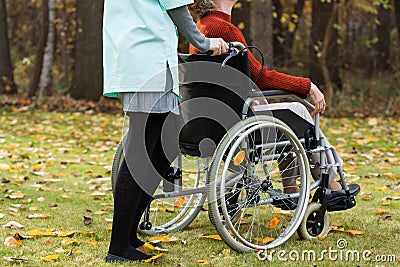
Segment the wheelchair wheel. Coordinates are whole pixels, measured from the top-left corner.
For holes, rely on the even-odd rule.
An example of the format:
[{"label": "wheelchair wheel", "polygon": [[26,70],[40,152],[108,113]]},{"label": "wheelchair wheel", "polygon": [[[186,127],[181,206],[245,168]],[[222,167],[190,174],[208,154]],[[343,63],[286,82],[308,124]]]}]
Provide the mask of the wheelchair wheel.
[{"label": "wheelchair wheel", "polygon": [[297,231],[300,238],[303,239],[310,240],[315,239],[319,236],[324,236],[329,230],[329,216],[328,212],[325,212],[322,223],[317,223],[316,220],[321,207],[320,203],[313,202],[309,204],[309,205],[302,221]]},{"label": "wheelchair wheel", "polygon": [[[167,233],[183,229],[189,225],[194,220],[204,204],[206,196],[205,188],[206,176],[206,170],[208,166],[208,160],[192,157],[185,157],[180,154],[174,162],[174,167],[182,170],[182,186],[175,186],[174,191],[165,192],[163,186],[163,180],[160,184],[153,197],[155,198],[151,203],[148,212],[148,219],[146,222],[143,216],[138,228],[138,232],[145,235],[156,235],[162,233]],[[114,193],[115,183],[117,179],[119,167],[122,162],[124,157],[123,148],[123,141],[121,141],[117,148],[114,157],[111,176],[113,193]],[[184,195],[183,190],[198,189],[197,192]]]},{"label": "wheelchair wheel", "polygon": [[[210,216],[221,238],[233,249],[239,252],[244,252],[256,249],[269,249],[281,245],[295,233],[306,211],[310,189],[309,168],[307,158],[302,145],[291,129],[282,122],[269,116],[256,116],[237,123],[227,133],[217,147],[207,178],[207,192]],[[290,179],[292,185],[298,192],[290,194],[286,179]],[[288,160],[290,164],[283,163]],[[293,176],[288,176],[289,172]]]}]

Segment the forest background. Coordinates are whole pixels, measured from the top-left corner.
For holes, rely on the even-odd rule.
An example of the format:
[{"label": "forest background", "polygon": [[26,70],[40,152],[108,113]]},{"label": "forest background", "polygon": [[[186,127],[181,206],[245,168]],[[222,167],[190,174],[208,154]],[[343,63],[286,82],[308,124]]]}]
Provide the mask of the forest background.
[{"label": "forest background", "polygon": [[[240,0],[234,7],[233,22],[241,29],[251,45],[255,45],[262,50],[268,67],[291,74],[309,77],[322,88],[328,101],[329,109],[327,116],[395,116],[399,114],[400,82],[400,48],[398,44],[400,40],[400,0],[336,0]],[[102,28],[103,0],[80,1],[72,0],[0,0],[0,106],[23,106],[62,110],[93,108],[109,110],[118,108],[118,101],[106,101],[102,96]],[[179,52],[187,52],[187,42],[181,37]],[[86,100],[76,102],[72,99]]]}]

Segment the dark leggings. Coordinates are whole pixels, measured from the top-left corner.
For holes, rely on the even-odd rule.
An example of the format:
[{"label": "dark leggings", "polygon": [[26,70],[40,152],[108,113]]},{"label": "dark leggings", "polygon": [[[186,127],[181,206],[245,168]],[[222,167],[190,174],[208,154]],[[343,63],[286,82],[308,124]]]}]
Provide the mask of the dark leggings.
[{"label": "dark leggings", "polygon": [[177,132],[178,126],[177,121],[178,117],[174,114],[166,113],[159,114],[153,113],[148,114],[144,113],[129,113],[130,121],[129,131],[127,139],[124,145],[125,158],[121,165],[115,186],[114,195],[114,212],[112,232],[109,253],[122,257],[130,259],[143,259],[144,255],[134,249],[144,244],[137,236],[137,228],[141,217],[147,206],[150,202],[155,191],[163,176],[164,177],[170,166],[171,162],[178,154],[178,149],[177,142],[178,136]]}]

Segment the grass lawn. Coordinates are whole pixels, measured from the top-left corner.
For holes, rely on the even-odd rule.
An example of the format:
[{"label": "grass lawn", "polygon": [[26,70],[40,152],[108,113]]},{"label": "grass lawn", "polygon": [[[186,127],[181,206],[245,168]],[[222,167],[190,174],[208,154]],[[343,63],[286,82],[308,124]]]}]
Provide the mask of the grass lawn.
[{"label": "grass lawn", "polygon": [[[19,222],[24,228],[10,228],[3,226],[0,235],[0,266],[22,265],[35,266],[113,266],[104,262],[109,242],[113,205],[110,180],[111,161],[116,147],[121,137],[124,119],[122,115],[112,115],[100,113],[52,113],[37,111],[0,110],[0,225],[5,225],[11,221]],[[154,265],[161,266],[332,266],[398,266],[400,262],[400,133],[400,119],[371,118],[367,119],[324,119],[322,128],[343,159],[347,178],[350,183],[359,183],[363,189],[357,198],[358,206],[349,210],[330,214],[331,221],[340,224],[344,231],[331,231],[325,239],[314,241],[301,241],[296,234],[273,254],[272,262],[260,261],[255,253],[237,254],[222,241],[200,238],[199,236],[217,234],[209,221],[206,211],[202,211],[193,223],[185,230],[170,235],[178,238],[178,242],[163,244],[170,251]],[[303,251],[312,251],[316,253],[316,261],[302,260]],[[360,260],[345,260],[347,251],[357,251],[361,256]],[[16,242],[11,237],[18,233],[18,235],[35,237]],[[338,243],[346,241],[346,248],[338,249]],[[364,252],[370,261],[361,258]],[[14,246],[4,245],[14,241]],[[317,260],[322,254],[324,261]]]}]

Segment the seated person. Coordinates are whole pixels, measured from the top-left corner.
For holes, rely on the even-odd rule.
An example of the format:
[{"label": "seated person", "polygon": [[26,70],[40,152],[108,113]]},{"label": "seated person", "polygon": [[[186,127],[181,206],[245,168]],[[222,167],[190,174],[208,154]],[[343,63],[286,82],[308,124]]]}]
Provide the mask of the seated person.
[{"label": "seated person", "polygon": [[[199,17],[197,26],[206,37],[218,37],[222,38],[227,42],[240,42],[246,46],[248,45],[242,33],[236,26],[231,23],[231,12],[233,7],[237,0],[195,0],[195,2],[191,7],[192,12]],[[315,105],[315,109],[314,114],[320,113],[324,113],[326,106],[324,96],[317,86],[307,78],[297,77],[281,73],[274,70],[268,70],[266,66],[262,66],[252,54],[251,51],[248,51],[250,70],[252,80],[255,80],[262,68],[262,73],[256,84],[261,90],[270,89],[277,89],[305,94],[310,96]],[[299,188],[294,177],[296,177],[297,168],[290,168],[291,160],[278,164],[282,172],[282,176],[286,178],[282,181],[285,193],[291,193],[298,192]],[[301,117],[313,124],[313,119],[305,107],[299,103],[278,103],[268,105],[271,109],[284,107],[291,110]],[[328,169],[329,179],[329,188],[333,191],[337,191],[342,189],[341,184],[333,179],[337,176],[337,168],[332,167]],[[326,159],[328,164],[335,163],[333,155],[331,151],[326,151]],[[352,185],[350,189],[352,196],[359,192],[359,185]],[[315,163],[319,162],[319,153],[311,155],[311,163]],[[320,170],[316,167],[311,170],[313,177],[318,179]],[[193,54],[201,53],[191,45],[188,51]],[[324,138],[326,145],[330,145],[325,137]],[[324,137],[322,133],[320,137]]]}]

